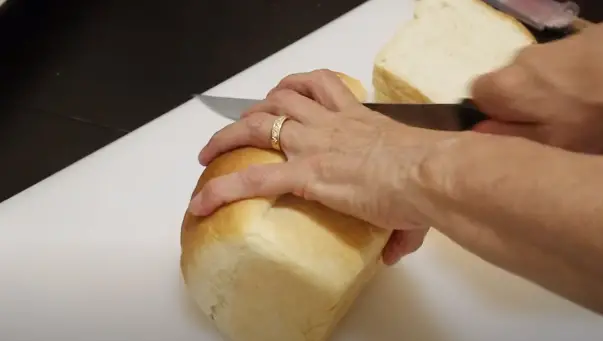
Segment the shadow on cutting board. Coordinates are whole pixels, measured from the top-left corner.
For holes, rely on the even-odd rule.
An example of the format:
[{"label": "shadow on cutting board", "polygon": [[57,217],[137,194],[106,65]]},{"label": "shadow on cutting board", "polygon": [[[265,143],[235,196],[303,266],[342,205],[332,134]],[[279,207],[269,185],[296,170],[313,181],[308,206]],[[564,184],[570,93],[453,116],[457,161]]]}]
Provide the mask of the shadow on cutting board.
[{"label": "shadow on cutting board", "polygon": [[[434,303],[433,297],[428,297],[430,289],[423,288],[426,278],[413,272],[414,266],[405,268],[403,259],[398,266],[383,270],[360,296],[335,333],[333,341],[346,340],[396,341],[405,340],[440,341],[451,341],[450,320],[442,319],[444,315],[438,314],[438,303]],[[429,266],[434,267],[433,271],[441,272],[443,277],[448,278],[452,285],[462,287],[465,294],[470,293],[469,297],[459,298],[471,300],[484,309],[503,316],[522,316],[564,313],[571,314],[575,313],[567,301],[554,295],[523,279],[514,276],[476,257],[452,242],[444,236],[434,231],[429,236],[429,250],[418,250],[428,252]],[[440,304],[454,305],[455,299]]]},{"label": "shadow on cutting board", "polygon": [[200,330],[204,332],[211,331],[217,333],[217,331],[211,322],[202,312],[188,292],[183,282],[180,279],[180,290],[181,304],[182,308],[185,312],[185,314],[192,325],[194,325]]},{"label": "shadow on cutting board", "polygon": [[446,237],[438,233],[431,236],[432,249],[441,268],[448,269],[458,278],[462,279],[464,285],[470,287],[473,296],[477,298],[482,305],[488,305],[495,309],[500,311],[504,310],[510,313],[523,315],[528,314],[568,311],[568,301],[553,294],[526,280],[494,266],[479,258],[455,244]]},{"label": "shadow on cutting board", "polygon": [[412,272],[408,272],[401,267],[385,269],[379,273],[358,298],[352,307],[348,315],[344,317],[333,336],[333,341],[350,340],[392,341],[409,340],[432,341],[450,341],[450,333],[439,322],[433,311],[434,307],[427,307],[424,296],[420,289],[421,282],[413,280]]}]

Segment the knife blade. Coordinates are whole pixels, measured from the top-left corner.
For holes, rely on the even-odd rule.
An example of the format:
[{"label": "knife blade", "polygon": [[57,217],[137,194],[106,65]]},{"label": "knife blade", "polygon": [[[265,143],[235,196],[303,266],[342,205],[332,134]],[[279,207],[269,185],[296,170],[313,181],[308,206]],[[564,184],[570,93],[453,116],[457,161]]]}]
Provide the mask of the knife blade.
[{"label": "knife blade", "polygon": [[[485,114],[479,111],[471,99],[465,99],[459,103],[447,104],[414,104],[392,103],[362,103],[365,107],[385,115],[398,122],[412,126],[423,128],[436,130],[457,131],[469,130],[476,124],[488,118]],[[233,120],[239,120],[241,113],[262,100],[251,99],[205,95],[201,94],[196,97],[207,107],[220,115]]]}]

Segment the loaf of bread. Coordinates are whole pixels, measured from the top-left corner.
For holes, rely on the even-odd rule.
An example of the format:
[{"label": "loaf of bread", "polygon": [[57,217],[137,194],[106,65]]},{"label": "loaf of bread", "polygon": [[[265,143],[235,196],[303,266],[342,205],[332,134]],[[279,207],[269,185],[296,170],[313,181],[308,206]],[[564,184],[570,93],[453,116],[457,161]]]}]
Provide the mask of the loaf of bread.
[{"label": "loaf of bread", "polygon": [[454,103],[469,95],[470,82],[477,76],[496,69],[509,63],[520,49],[536,42],[535,38],[520,22],[494,9],[480,0],[415,0],[414,19],[403,24],[388,42],[378,53],[374,61],[373,82],[376,102],[432,103]]},{"label": "loaf of bread", "polygon": [[[214,323],[222,334],[232,341],[321,341],[327,339],[340,319],[344,316],[359,293],[381,265],[381,252],[391,232],[371,226],[365,222],[331,210],[316,202],[307,201],[292,195],[283,195],[278,197],[243,200],[224,206],[209,217],[201,218],[186,214],[182,225],[181,236],[181,270],[188,291],[201,309]],[[209,179],[240,170],[252,164],[285,162],[285,157],[279,152],[249,148],[242,148],[224,154],[213,160],[203,172],[194,191],[196,194]],[[364,99],[366,91],[360,82],[343,74],[338,74],[360,101]]]}]

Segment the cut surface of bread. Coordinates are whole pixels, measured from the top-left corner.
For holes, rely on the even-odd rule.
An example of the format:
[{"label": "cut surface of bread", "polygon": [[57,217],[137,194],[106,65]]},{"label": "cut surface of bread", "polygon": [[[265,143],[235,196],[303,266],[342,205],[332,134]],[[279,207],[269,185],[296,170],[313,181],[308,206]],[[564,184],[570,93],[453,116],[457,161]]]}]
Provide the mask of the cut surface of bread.
[{"label": "cut surface of bread", "polygon": [[[203,313],[208,316],[223,335],[234,341],[326,341],[366,284],[381,266],[381,252],[391,232],[369,225],[365,222],[329,209],[321,204],[290,195],[283,195],[278,197],[242,200],[224,206],[206,218],[195,217],[186,212],[181,231],[181,268],[183,277],[189,292]],[[286,162],[284,155],[274,151],[251,148],[240,148],[224,154],[213,160],[203,172],[193,193],[197,193],[206,182],[215,177],[237,171],[254,164]],[[338,74],[359,99],[367,94],[358,81],[345,75]]]},{"label": "cut surface of bread", "polygon": [[520,49],[536,42],[532,34],[518,21],[497,11],[479,0],[415,0],[414,18],[400,26],[393,36],[378,53],[374,61],[373,82],[377,101],[386,102],[432,103],[454,103],[469,95],[469,88],[472,80],[478,75],[498,69],[511,61]]}]

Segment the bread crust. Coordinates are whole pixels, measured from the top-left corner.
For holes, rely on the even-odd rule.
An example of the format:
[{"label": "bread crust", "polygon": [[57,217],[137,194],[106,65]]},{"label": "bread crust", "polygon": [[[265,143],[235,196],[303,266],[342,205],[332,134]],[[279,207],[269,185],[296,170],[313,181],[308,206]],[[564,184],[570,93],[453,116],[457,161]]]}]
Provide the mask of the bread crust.
[{"label": "bread crust", "polygon": [[[246,213],[267,209],[273,205],[277,198],[253,198],[236,202],[224,206],[208,217],[195,216],[186,210],[181,226],[181,256],[180,260],[183,278],[186,283],[188,276],[187,270],[189,266],[194,265],[194,257],[196,250],[214,238],[225,238],[239,235],[243,233],[241,227],[245,225]],[[252,165],[285,162],[286,158],[282,153],[270,150],[266,150],[250,147],[237,149],[222,155],[213,160],[204,170],[199,178],[190,199],[197,194],[208,181],[216,177],[240,171]]]},{"label": "bread crust", "polygon": [[354,95],[358,101],[362,102],[366,101],[367,97],[367,92],[365,88],[359,80],[348,75],[340,72],[335,72],[337,75],[348,88]]}]

